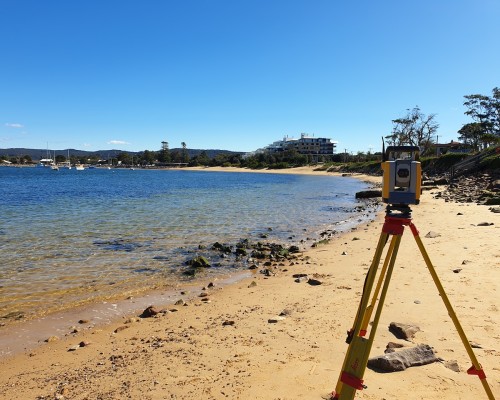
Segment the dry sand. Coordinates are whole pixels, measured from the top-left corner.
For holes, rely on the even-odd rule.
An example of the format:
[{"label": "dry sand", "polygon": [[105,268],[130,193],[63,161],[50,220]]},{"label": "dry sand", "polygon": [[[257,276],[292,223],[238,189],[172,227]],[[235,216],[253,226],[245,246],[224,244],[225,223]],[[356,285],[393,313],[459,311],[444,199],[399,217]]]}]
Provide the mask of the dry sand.
[{"label": "dry sand", "polygon": [[[41,345],[34,349],[0,361],[0,399],[326,399],[335,387],[347,347],[344,342],[347,330],[351,328],[360,297],[365,275],[374,253],[383,223],[382,213],[374,222],[333,239],[327,244],[310,250],[296,261],[273,267],[274,276],[267,277],[257,271],[253,276],[229,286],[198,289],[209,296],[188,301],[188,305],[154,304],[161,309],[176,310],[154,318],[125,318],[100,328],[93,328],[93,320],[80,324],[81,331]],[[487,398],[478,378],[465,373],[471,363],[441,300],[410,232],[405,230],[371,356],[383,354],[386,344],[391,341],[411,346],[421,343],[430,344],[444,361],[456,361],[461,372],[453,371],[440,362],[384,374],[367,369],[365,375],[366,390],[358,391],[357,399],[474,399]],[[499,345],[500,285],[499,214],[491,213],[486,206],[453,204],[432,197],[431,192],[424,192],[420,206],[414,206],[413,220],[469,340],[480,345],[474,351],[483,367],[494,394],[500,395],[500,356]],[[396,339],[387,329],[391,321],[417,324],[421,329],[411,343]],[[292,274],[304,273],[323,282],[317,286],[295,282]],[[437,238],[424,238],[429,231],[439,233]],[[482,222],[495,223],[488,226],[477,226]],[[78,325],[79,315],[74,315],[74,325]],[[300,173],[312,173],[310,169],[303,169]]]}]

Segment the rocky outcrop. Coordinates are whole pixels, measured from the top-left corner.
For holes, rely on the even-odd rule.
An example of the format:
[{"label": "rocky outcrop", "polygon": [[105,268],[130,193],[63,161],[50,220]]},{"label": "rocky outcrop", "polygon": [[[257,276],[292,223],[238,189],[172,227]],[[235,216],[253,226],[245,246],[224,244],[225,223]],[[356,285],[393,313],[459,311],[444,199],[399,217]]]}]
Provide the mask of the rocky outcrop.
[{"label": "rocky outcrop", "polygon": [[462,203],[473,203],[491,205],[500,205],[500,180],[489,174],[479,174],[481,175],[469,176],[463,176],[451,183],[445,188],[433,193],[435,198],[441,198],[447,201],[450,201]]},{"label": "rocky outcrop", "polygon": [[369,190],[366,190],[358,192],[355,194],[355,198],[358,199],[376,198],[382,196],[382,191],[377,189],[373,189]]}]

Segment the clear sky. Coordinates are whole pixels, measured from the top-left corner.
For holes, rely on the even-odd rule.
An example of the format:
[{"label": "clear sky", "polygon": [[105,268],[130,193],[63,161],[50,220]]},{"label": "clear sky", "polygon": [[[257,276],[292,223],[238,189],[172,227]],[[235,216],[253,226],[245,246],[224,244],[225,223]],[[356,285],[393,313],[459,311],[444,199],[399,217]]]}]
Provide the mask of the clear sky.
[{"label": "clear sky", "polygon": [[500,0],[341,1],[331,0],[0,0],[0,148],[13,147],[96,150],[113,148],[132,151],[159,150],[164,139],[173,149],[185,142],[189,148],[200,148],[253,151],[285,136],[299,137],[301,132],[338,141],[338,151],[378,151],[381,146],[381,137],[390,133],[393,119],[403,116],[408,109],[418,105],[425,114],[437,114],[439,142],[457,139],[457,130],[470,119],[464,115],[463,96],[476,93],[491,95],[492,88],[500,86]]}]

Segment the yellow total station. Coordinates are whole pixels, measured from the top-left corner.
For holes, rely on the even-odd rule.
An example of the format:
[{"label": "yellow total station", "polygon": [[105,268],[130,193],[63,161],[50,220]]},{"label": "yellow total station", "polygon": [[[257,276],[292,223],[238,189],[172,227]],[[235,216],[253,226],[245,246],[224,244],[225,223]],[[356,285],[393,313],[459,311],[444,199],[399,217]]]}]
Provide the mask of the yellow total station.
[{"label": "yellow total station", "polygon": [[419,156],[419,147],[415,146],[389,146],[384,154],[384,159],[382,163],[383,177],[383,181],[382,198],[385,203],[396,205],[402,205],[419,204],[421,189],[421,165],[418,160]]}]

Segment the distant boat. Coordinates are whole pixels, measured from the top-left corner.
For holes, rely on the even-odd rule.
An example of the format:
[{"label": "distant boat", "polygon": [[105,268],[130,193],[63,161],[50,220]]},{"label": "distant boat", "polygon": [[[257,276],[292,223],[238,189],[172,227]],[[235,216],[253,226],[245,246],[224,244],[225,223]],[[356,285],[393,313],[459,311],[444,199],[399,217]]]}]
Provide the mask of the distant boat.
[{"label": "distant boat", "polygon": [[76,170],[82,170],[86,169],[84,167],[84,165],[80,164],[76,164],[75,167]]},{"label": "distant boat", "polygon": [[55,150],[54,152],[54,158],[50,166],[51,168],[51,170],[58,171],[59,169],[59,168],[55,161],[56,157],[55,154]]},{"label": "distant boat", "polygon": [[61,168],[66,169],[71,169],[71,165],[70,160],[69,149],[68,152],[68,156],[66,161],[62,163],[61,164]]}]

